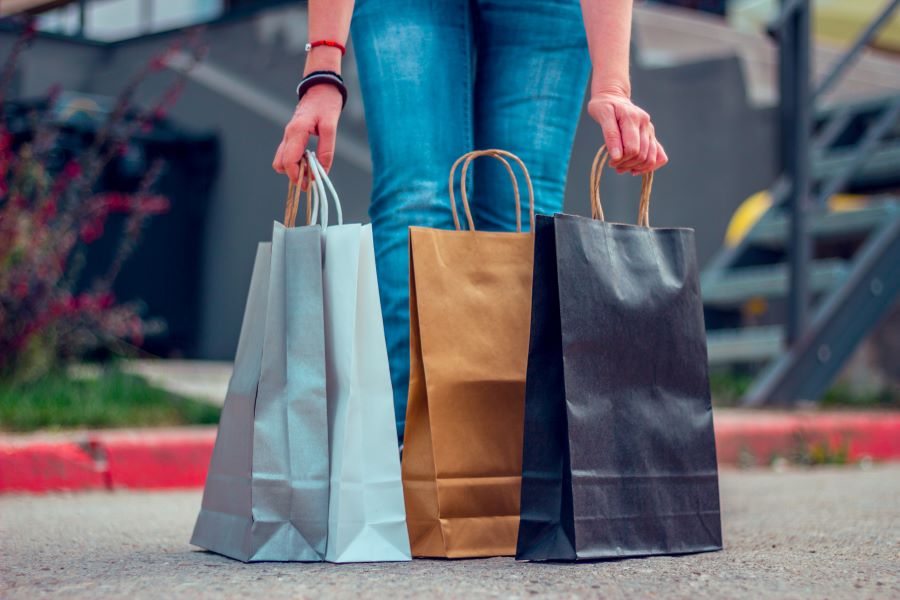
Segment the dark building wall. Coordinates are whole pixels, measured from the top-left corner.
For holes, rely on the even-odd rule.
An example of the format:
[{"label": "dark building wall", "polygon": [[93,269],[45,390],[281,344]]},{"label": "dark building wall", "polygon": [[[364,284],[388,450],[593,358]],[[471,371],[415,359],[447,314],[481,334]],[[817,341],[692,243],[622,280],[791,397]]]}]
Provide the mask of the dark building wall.
[{"label": "dark building wall", "polygon": [[[203,35],[211,47],[205,64],[196,72],[170,116],[187,129],[217,132],[220,143],[219,173],[205,226],[196,234],[204,238],[200,336],[195,354],[203,358],[230,359],[235,349],[256,243],[269,237],[273,220],[282,218],[286,180],[271,170],[271,160],[295,102],[293,92],[304,62],[305,9],[281,6],[209,25]],[[774,179],[774,121],[769,111],[748,107],[742,75],[737,59],[724,59],[662,69],[633,68],[635,99],[653,115],[658,134],[672,161],[656,178],[650,216],[654,225],[696,227],[700,261],[706,261],[719,246],[729,217],[743,198],[767,186]],[[173,31],[103,48],[41,37],[22,61],[22,95],[42,94],[54,81],[71,90],[114,95],[139,66],[167,47],[181,34]],[[342,118],[333,177],[337,183],[348,221],[365,221],[371,180],[368,166],[365,126],[351,49],[344,64],[352,95]],[[567,188],[566,212],[587,214],[588,176],[592,156],[603,140],[599,127],[584,114],[578,129]],[[608,170],[604,178],[604,202],[610,219],[623,222],[635,221],[639,184],[634,178]],[[148,79],[139,96],[148,104],[163,91],[172,73]],[[11,37],[0,33],[0,53],[8,49]]]}]

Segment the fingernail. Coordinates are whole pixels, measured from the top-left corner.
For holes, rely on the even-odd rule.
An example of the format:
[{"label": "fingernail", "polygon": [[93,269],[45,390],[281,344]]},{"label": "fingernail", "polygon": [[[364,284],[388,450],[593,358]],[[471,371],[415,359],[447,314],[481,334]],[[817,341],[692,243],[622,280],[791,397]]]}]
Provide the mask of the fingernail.
[{"label": "fingernail", "polygon": [[618,148],[613,148],[610,154],[613,160],[617,160],[621,158],[622,157],[622,153],[620,149]]}]

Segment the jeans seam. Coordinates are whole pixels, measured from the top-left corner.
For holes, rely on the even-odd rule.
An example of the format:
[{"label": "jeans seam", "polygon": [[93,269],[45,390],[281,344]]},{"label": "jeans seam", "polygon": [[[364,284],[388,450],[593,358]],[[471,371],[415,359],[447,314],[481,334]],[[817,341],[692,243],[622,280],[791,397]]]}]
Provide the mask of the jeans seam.
[{"label": "jeans seam", "polygon": [[473,140],[473,134],[472,130],[474,126],[472,112],[474,85],[473,57],[474,37],[472,29],[473,9],[470,3],[463,17],[463,27],[466,39],[463,45],[463,51],[467,73],[465,78],[464,109],[465,132],[466,142],[466,151],[472,148]]}]

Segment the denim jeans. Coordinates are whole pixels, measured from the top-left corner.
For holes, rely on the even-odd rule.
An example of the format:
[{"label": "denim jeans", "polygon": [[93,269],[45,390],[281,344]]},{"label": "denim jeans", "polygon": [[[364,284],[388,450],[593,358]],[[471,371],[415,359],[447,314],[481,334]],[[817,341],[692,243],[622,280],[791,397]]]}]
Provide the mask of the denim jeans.
[{"label": "denim jeans", "polygon": [[[473,149],[501,148],[519,155],[527,166],[534,184],[536,213],[552,214],[561,211],[568,163],[590,67],[579,0],[358,0],[352,23],[352,38],[360,77],[373,166],[373,188],[370,208],[382,307],[392,377],[398,433],[402,440],[406,411],[409,369],[409,291],[408,226],[453,229],[447,184],[450,165],[462,154]],[[511,183],[502,165],[487,157],[475,163],[469,186],[475,229],[502,231],[515,230],[515,210]],[[518,177],[523,199],[523,227],[527,227],[527,195],[523,177]]]}]

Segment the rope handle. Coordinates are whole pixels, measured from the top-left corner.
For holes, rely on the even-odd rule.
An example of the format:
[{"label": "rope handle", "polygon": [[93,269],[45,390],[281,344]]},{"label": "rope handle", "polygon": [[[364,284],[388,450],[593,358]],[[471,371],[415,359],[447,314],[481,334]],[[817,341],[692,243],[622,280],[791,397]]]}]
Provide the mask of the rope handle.
[{"label": "rope handle", "polygon": [[460,180],[460,188],[463,206],[469,230],[474,230],[474,223],[471,213],[466,184],[467,173],[470,163],[476,158],[483,156],[489,156],[498,160],[504,165],[511,179],[515,201],[516,221],[516,231],[521,233],[521,201],[516,176],[509,162],[504,157],[510,158],[516,162],[524,175],[529,193],[529,214],[532,231],[534,226],[534,192],[530,175],[523,161],[517,156],[505,150],[493,149],[488,149],[469,152],[459,157],[453,164],[451,168],[448,183],[452,214],[456,229],[461,230],[456,204],[454,190],[454,177],[458,165],[463,162]]},{"label": "rope handle", "polygon": [[[593,219],[606,221],[602,207],[600,191],[600,182],[603,168],[609,158],[609,154],[604,144],[598,151],[593,161],[590,177],[591,209]],[[653,181],[653,172],[642,174],[642,182],[637,225],[649,228],[649,207]]]}]

